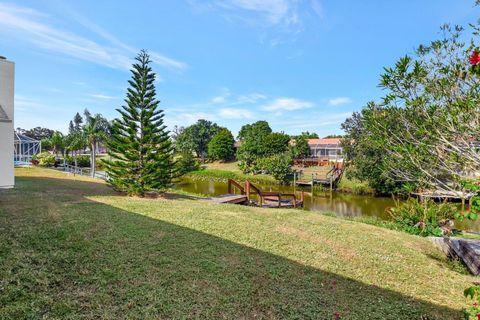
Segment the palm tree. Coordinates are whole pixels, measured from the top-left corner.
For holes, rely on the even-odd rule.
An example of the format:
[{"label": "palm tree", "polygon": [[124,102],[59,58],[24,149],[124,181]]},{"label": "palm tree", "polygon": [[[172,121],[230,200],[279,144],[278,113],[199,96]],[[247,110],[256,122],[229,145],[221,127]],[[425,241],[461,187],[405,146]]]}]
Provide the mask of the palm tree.
[{"label": "palm tree", "polygon": [[56,156],[58,156],[59,151],[62,151],[64,147],[64,139],[63,135],[59,132],[57,130],[52,136],[50,140],[54,152]]},{"label": "palm tree", "polygon": [[92,116],[88,110],[85,110],[85,124],[83,128],[83,132],[87,143],[90,149],[91,167],[91,173],[92,177],[95,177],[96,159],[96,154],[99,141],[100,142],[105,141],[109,134],[110,128],[110,124],[101,114],[97,114]]},{"label": "palm tree", "polygon": [[67,148],[71,151],[74,158],[74,162],[76,168],[77,167],[77,163],[78,151],[84,149],[87,143],[87,142],[83,131],[75,131],[73,132],[67,136]]}]

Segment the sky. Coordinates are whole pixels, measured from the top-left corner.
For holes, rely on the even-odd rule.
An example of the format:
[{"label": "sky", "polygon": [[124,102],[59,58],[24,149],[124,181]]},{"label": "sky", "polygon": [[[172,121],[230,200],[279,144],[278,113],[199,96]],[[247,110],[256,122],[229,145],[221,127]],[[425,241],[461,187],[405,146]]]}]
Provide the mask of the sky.
[{"label": "sky", "polygon": [[116,109],[123,105],[132,61],[141,49],[146,49],[151,56],[153,68],[157,75],[156,90],[168,127],[189,125],[200,119],[211,120],[237,133],[242,125],[266,119],[274,131],[296,134],[306,131],[316,132],[321,136],[342,133],[341,124],[352,112],[360,110],[368,101],[377,100],[383,94],[377,84],[384,67],[392,66],[399,57],[413,53],[415,47],[440,37],[439,27],[445,23],[465,25],[480,18],[480,9],[475,7],[473,0],[225,0],[174,0],[102,1],[32,0],[0,1],[0,54],[16,63],[15,104],[15,126],[27,129],[40,126],[66,132],[70,121],[76,113],[88,108],[92,113],[101,113],[110,120],[118,116]]}]

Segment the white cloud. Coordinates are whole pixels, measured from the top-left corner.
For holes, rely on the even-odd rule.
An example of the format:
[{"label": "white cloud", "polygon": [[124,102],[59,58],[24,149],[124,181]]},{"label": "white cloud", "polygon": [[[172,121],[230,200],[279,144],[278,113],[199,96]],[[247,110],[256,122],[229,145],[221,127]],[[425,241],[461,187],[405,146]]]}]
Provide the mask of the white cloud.
[{"label": "white cloud", "polygon": [[262,107],[264,108],[261,109],[268,111],[278,111],[282,110],[289,111],[302,109],[309,108],[313,106],[313,103],[307,101],[291,98],[278,98],[269,104]]},{"label": "white cloud", "polygon": [[100,99],[108,100],[117,99],[117,97],[113,96],[106,95],[102,94],[89,94],[90,97]]},{"label": "white cloud", "polygon": [[318,114],[311,115],[309,118],[302,117],[301,119],[293,119],[272,121],[272,125],[295,129],[316,128],[322,128],[322,126],[335,125],[342,123],[349,117],[352,115],[352,111],[348,112],[324,115]]},{"label": "white cloud", "polygon": [[202,0],[189,0],[188,2],[199,12],[215,10],[220,10],[225,14],[221,15],[229,21],[235,22],[237,20],[252,25],[258,25],[264,27],[281,27],[284,31],[297,33],[303,30],[303,23],[302,19],[311,12],[319,17],[323,17],[323,10],[318,0],[222,0],[224,1],[212,0],[208,1]]},{"label": "white cloud", "polygon": [[338,98],[333,98],[327,101],[330,106],[337,106],[351,103],[352,101],[350,98],[346,97],[336,97]]},{"label": "white cloud", "polygon": [[317,0],[311,0],[311,5],[312,9],[316,14],[318,17],[323,18],[324,16],[324,11],[323,7],[319,1]]},{"label": "white cloud", "polygon": [[253,104],[258,102],[258,101],[267,99],[267,96],[259,93],[253,93],[251,94],[238,96],[238,103],[249,103]]},{"label": "white cloud", "polygon": [[291,9],[289,1],[285,0],[230,0],[223,4],[225,7],[225,5],[242,9],[247,10],[254,11],[264,15],[272,24],[277,24],[284,20],[289,19],[289,13]]},{"label": "white cloud", "polygon": [[185,112],[187,113],[182,113],[177,116],[176,121],[176,122],[181,124],[182,125],[189,125],[194,123],[200,119],[211,120],[209,121],[214,121],[217,119],[216,118],[213,114],[201,112]]},{"label": "white cloud", "polygon": [[219,114],[221,118],[230,119],[240,119],[245,118],[249,119],[254,117],[253,113],[249,110],[236,108],[223,108],[219,110]]},{"label": "white cloud", "polygon": [[224,96],[215,96],[217,97],[213,97],[211,101],[214,103],[224,103],[226,101],[226,97]]},{"label": "white cloud", "polygon": [[[77,15],[76,18],[83,25],[94,31],[100,36],[108,41],[110,45],[103,45],[97,42],[62,29],[53,27],[45,22],[40,22],[39,18],[46,18],[47,16],[42,13],[29,8],[4,3],[0,3],[0,32],[7,36],[14,37],[20,41],[26,41],[32,43],[36,46],[82,60],[87,61],[112,68],[122,69],[126,69],[130,68],[132,61],[131,56],[139,51],[127,45],[112,36],[94,24],[84,19]],[[152,61],[162,66],[180,70],[184,70],[187,66],[185,63],[177,61],[155,52],[150,52]]]}]

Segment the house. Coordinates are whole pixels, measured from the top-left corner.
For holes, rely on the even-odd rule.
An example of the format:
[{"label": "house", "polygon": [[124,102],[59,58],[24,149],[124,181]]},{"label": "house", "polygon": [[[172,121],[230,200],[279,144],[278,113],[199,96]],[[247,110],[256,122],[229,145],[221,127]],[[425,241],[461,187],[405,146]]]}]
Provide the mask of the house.
[{"label": "house", "polygon": [[14,127],[13,121],[14,117],[14,63],[0,56],[0,188],[12,188],[14,185]]},{"label": "house", "polygon": [[343,160],[341,143],[341,139],[337,138],[324,138],[320,139],[308,139],[308,143],[310,150],[310,156],[314,158],[321,158],[331,160]]}]

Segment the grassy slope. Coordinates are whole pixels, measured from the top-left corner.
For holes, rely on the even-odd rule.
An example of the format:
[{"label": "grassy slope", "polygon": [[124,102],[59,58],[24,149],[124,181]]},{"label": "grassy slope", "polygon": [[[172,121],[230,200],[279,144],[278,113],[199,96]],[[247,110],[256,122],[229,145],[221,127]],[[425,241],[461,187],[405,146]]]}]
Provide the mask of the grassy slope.
[{"label": "grassy slope", "polygon": [[114,194],[104,185],[83,179],[74,182],[61,173],[37,169],[19,169],[17,173],[17,189],[0,192],[0,319],[38,318],[42,317],[107,319],[130,318],[304,318],[333,319],[336,312],[341,313],[341,319],[419,319],[422,314],[429,314],[429,319],[461,319],[462,291],[474,278],[456,273],[447,267],[446,259],[425,239],[367,225],[297,210],[272,210],[229,205],[218,205],[173,195],[173,199],[144,199],[121,197]]}]

